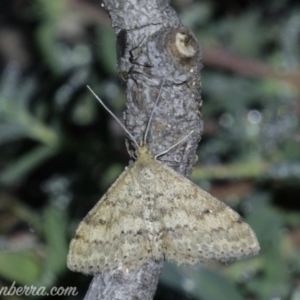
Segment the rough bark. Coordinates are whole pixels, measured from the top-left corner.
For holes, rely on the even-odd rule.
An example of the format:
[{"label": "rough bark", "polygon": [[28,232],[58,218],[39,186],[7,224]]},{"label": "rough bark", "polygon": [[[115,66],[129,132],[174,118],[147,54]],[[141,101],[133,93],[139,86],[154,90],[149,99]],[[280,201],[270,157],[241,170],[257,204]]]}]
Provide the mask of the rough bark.
[{"label": "rough bark", "polygon": [[[104,7],[109,14],[117,37],[118,66],[120,75],[127,84],[127,97],[126,110],[124,114],[125,125],[138,142],[142,144],[147,123],[160,90],[162,88],[160,97],[153,116],[147,140],[147,144],[154,155],[162,152],[175,144],[184,137],[189,136],[186,140],[158,159],[185,176],[189,176],[196,159],[196,149],[201,137],[202,129],[202,124],[200,112],[201,101],[200,92],[200,80],[201,58],[199,46],[191,32],[182,26],[169,0],[103,0]],[[131,271],[127,274],[123,275],[115,271],[108,272],[94,276],[85,300],[116,299],[124,300],[138,299],[142,300],[153,299],[156,289],[159,275],[163,266],[163,261],[156,261],[150,260],[138,270]],[[132,160],[134,159],[136,147],[134,143],[127,138],[127,147]]]}]

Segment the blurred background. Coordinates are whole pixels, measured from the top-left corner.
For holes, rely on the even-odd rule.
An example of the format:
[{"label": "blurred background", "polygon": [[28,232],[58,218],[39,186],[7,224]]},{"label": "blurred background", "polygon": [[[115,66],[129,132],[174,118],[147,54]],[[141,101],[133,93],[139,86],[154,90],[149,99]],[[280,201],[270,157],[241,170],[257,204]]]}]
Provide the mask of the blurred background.
[{"label": "blurred background", "polygon": [[[90,277],[68,271],[66,267],[68,244],[79,222],[99,199],[128,163],[128,156],[124,143],[124,133],[86,89],[85,85],[89,83],[120,119],[125,105],[125,87],[118,78],[115,49],[115,37],[108,17],[102,9],[100,0],[1,0],[0,21],[0,287],[9,287],[15,281],[17,285],[77,287],[78,296],[62,297],[68,299],[82,299],[88,288]],[[184,24],[193,30],[202,46],[204,68],[202,73],[204,134],[198,150],[199,159],[192,176],[194,182],[238,211],[255,230],[261,246],[260,256],[228,265],[212,264],[206,267],[188,268],[165,264],[155,300],[176,300],[194,299],[211,300],[300,299],[300,92],[300,3],[295,0],[237,0],[211,1],[174,0],[172,3]],[[2,299],[31,298],[1,295]]]}]

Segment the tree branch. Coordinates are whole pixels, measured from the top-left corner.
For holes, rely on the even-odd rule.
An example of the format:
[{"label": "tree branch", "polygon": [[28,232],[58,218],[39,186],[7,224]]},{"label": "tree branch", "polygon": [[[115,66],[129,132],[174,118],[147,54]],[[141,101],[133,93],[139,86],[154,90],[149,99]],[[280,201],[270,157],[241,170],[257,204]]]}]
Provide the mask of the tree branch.
[{"label": "tree branch", "polygon": [[[127,83],[127,108],[124,114],[125,124],[129,131],[139,143],[142,143],[147,124],[160,90],[162,88],[160,97],[149,130],[147,144],[154,155],[159,153],[169,148],[181,139],[193,132],[185,141],[158,159],[185,176],[189,176],[196,159],[196,149],[202,133],[202,123],[199,110],[201,105],[200,88],[200,79],[201,59],[199,46],[192,33],[181,24],[169,0],[103,0],[105,8],[109,14],[117,37],[117,44],[118,64],[120,75]],[[159,275],[163,266],[163,261],[150,260],[138,270],[130,271],[125,275],[116,271],[112,271],[97,275],[93,279],[85,300],[139,299],[143,300],[152,299],[155,293]],[[136,146],[129,138],[126,142],[131,159],[135,157]]]},{"label": "tree branch", "polygon": [[232,53],[221,47],[216,48],[203,48],[203,61],[206,66],[216,67],[231,71],[237,74],[245,76],[253,77],[272,78],[277,80],[284,81],[292,85],[300,92],[300,71],[288,72],[283,71],[285,70],[276,69],[267,63],[256,59],[244,58]]}]

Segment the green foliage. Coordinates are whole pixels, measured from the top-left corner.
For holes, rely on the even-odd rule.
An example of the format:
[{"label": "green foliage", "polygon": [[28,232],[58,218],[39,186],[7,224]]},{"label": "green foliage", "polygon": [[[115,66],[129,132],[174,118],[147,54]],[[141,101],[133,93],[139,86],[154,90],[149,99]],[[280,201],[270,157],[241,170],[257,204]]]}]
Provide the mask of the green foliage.
[{"label": "green foliage", "polygon": [[66,235],[67,231],[67,220],[66,211],[58,209],[54,206],[49,206],[44,212],[43,221],[43,230],[45,241],[48,247],[46,253],[46,259],[44,267],[46,271],[44,271],[47,276],[53,275],[52,278],[66,269],[65,260],[67,253],[68,248]]},{"label": "green foliage", "polygon": [[0,252],[0,267],[1,271],[0,273],[3,278],[12,281],[16,281],[17,284],[24,285],[30,285],[34,283],[37,279],[41,272],[40,268],[40,264],[37,260],[37,256],[32,253],[21,251],[19,252]]},{"label": "green foliage", "polygon": [[[53,1],[43,0],[23,1],[10,0],[3,8],[3,24],[0,37],[0,245],[0,286],[8,286],[14,281],[20,285],[30,284],[49,287],[67,284],[82,287],[82,294],[87,290],[86,281],[78,274],[71,274],[66,268],[65,262],[69,241],[77,224],[100,197],[129,161],[124,145],[124,134],[87,91],[84,85],[89,84],[120,117],[125,101],[124,88],[117,80],[115,38],[109,20],[103,17],[99,1],[72,1],[78,5],[72,6],[70,1]],[[194,31],[203,49],[204,68],[202,73],[203,115],[205,130],[198,151],[199,160],[192,177],[194,181],[239,211],[257,234],[261,247],[260,256],[225,266],[216,264],[203,267],[188,268],[166,264],[162,274],[156,299],[200,299],[204,300],[235,299],[300,299],[299,279],[300,269],[300,219],[299,82],[300,75],[299,10],[296,2],[291,0],[253,2],[247,1],[186,1],[176,0],[174,4],[184,23]]]},{"label": "green foliage", "polygon": [[222,276],[216,272],[203,267],[202,268],[192,269],[177,268],[173,265],[165,263],[166,264],[161,275],[161,282],[173,289],[178,290],[184,289],[191,296],[195,299],[200,299],[223,300],[225,294],[228,299],[237,300],[241,300],[243,299],[238,293],[235,289],[232,283],[226,277]]}]

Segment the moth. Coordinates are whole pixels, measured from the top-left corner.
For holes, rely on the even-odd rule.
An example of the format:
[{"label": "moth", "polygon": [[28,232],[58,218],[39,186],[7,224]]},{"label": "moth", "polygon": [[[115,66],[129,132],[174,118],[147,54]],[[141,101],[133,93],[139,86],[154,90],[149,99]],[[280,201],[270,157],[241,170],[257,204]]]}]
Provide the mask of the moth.
[{"label": "moth", "polygon": [[[87,274],[96,274],[104,271],[116,269],[125,271],[137,268],[150,259],[160,259],[164,258],[179,264],[188,264],[192,265],[215,260],[225,263],[255,255],[259,252],[259,244],[253,231],[234,210],[222,202],[218,200],[186,178],[160,162],[157,158],[169,150],[155,156],[149,149],[146,143],[148,131],[152,119],[155,106],[150,117],[142,145],[139,145],[125,127],[105,105],[99,97],[88,87],[93,94],[104,107],[120,124],[137,146],[137,160],[122,173],[114,183],[80,223],[70,244],[67,260],[67,265],[70,270]],[[175,147],[187,138],[186,137],[170,148]]]}]

